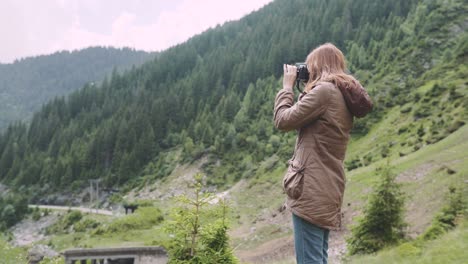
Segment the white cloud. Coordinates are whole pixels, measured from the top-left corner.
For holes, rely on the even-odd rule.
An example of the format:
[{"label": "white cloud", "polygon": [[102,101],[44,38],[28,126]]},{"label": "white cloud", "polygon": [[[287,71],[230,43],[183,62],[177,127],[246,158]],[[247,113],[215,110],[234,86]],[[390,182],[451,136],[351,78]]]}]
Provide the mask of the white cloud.
[{"label": "white cloud", "polygon": [[[11,61],[15,58],[54,52],[58,50],[71,50],[97,45],[123,47],[127,46],[150,51],[162,50],[186,40],[190,37],[207,29],[229,20],[235,20],[271,1],[272,0],[191,0],[167,1],[155,3],[150,0],[126,1],[60,0],[28,1],[2,0],[0,7],[0,35],[9,36],[8,41],[0,46],[0,61]],[[91,13],[94,15],[91,20]],[[9,21],[11,26],[7,26]]]}]

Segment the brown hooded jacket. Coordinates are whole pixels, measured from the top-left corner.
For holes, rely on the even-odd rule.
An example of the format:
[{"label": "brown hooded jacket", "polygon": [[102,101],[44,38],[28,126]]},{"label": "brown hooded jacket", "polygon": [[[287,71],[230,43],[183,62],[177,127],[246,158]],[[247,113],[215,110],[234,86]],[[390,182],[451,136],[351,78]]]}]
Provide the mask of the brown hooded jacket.
[{"label": "brown hooded jacket", "polygon": [[[345,176],[343,162],[353,123],[352,107],[360,109],[358,105],[347,105],[347,101],[352,103],[359,104],[365,101],[372,106],[370,99],[358,82],[352,82],[345,88],[352,92],[353,100],[345,100],[346,95],[335,84],[328,82],[321,82],[308,93],[301,95],[298,101],[295,105],[293,89],[281,89],[276,96],[274,112],[274,121],[277,128],[283,131],[297,130],[298,134],[294,154],[289,163],[288,169],[283,181],[283,186],[287,195],[286,206],[296,215],[323,228],[337,230],[341,225],[341,208],[345,186]],[[360,98],[367,95],[365,99]],[[355,94],[360,93],[361,97]]]}]

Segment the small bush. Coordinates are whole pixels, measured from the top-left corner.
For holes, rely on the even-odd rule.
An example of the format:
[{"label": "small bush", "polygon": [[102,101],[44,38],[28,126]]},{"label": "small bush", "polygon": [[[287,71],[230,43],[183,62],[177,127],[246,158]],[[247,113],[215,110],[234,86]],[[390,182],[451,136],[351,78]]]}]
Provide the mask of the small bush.
[{"label": "small bush", "polygon": [[352,159],[351,161],[347,161],[345,162],[345,166],[348,171],[350,171],[354,169],[359,168],[361,166],[360,161],[359,159]]},{"label": "small bush", "polygon": [[106,227],[105,227],[101,225],[102,226],[99,226],[91,231],[91,234],[94,235],[102,235],[106,233]]},{"label": "small bush", "polygon": [[443,93],[446,88],[445,88],[439,85],[441,84],[435,83],[429,90],[426,94],[426,96],[431,97],[437,97]]},{"label": "small bush", "polygon": [[412,110],[412,106],[411,105],[407,105],[403,107],[400,109],[401,114],[402,113],[407,113],[411,111]]},{"label": "small bush", "polygon": [[76,223],[80,221],[83,217],[82,213],[79,211],[70,211],[65,215],[58,221],[52,225],[47,228],[46,231],[47,234],[58,234],[66,232]]},{"label": "small bush", "polygon": [[463,95],[462,94],[457,92],[454,86],[453,86],[449,88],[450,94],[449,92],[450,96],[450,99],[453,101],[463,97]]},{"label": "small bush", "polygon": [[430,104],[424,104],[415,110],[413,116],[415,120],[416,120],[427,117],[431,115],[431,111]]},{"label": "small bush", "polygon": [[404,127],[400,127],[398,130],[398,134],[401,134],[406,132],[407,130],[408,132],[408,127],[407,126],[402,126]]},{"label": "small bush", "polygon": [[417,132],[418,137],[423,137],[425,133],[425,131],[423,125],[421,124],[418,129]]},{"label": "small bush", "polygon": [[388,145],[386,145],[382,147],[381,152],[381,156],[384,158],[388,157],[390,150]]},{"label": "small bush", "polygon": [[0,195],[0,227],[4,228],[4,229],[8,228],[12,226],[23,219],[29,212],[28,201],[26,197],[19,194],[10,193],[4,196]]},{"label": "small bush", "polygon": [[439,223],[434,223],[423,233],[422,238],[425,240],[432,240],[438,238],[438,237],[446,232],[446,228],[444,227]]},{"label": "small bush", "polygon": [[38,221],[41,217],[41,212],[37,207],[33,209],[32,214],[32,218],[34,221]]},{"label": "small bush", "polygon": [[122,203],[124,199],[123,198],[121,194],[120,194],[115,193],[110,196],[109,201],[112,204],[118,204]]},{"label": "small bush", "polygon": [[100,223],[93,219],[89,218],[85,218],[83,219],[74,225],[74,231],[79,232],[84,232],[91,229],[97,228],[100,224]]},{"label": "small bush", "polygon": [[446,199],[447,203],[436,216],[432,222],[431,226],[421,235],[424,240],[431,240],[437,238],[449,230],[454,228],[456,226],[458,218],[461,216],[466,208],[466,204],[462,194],[462,190],[460,190],[455,187],[450,187],[448,195]]},{"label": "small bush", "polygon": [[420,255],[422,251],[421,248],[417,247],[414,243],[407,242],[398,246],[397,249],[398,255],[402,256],[407,257],[413,256]]},{"label": "small bush", "polygon": [[414,95],[414,99],[416,102],[420,100],[421,98],[421,94],[419,93],[415,93]]},{"label": "small bush", "polygon": [[465,125],[465,121],[461,120],[457,120],[451,124],[447,129],[447,132],[452,133],[454,132],[464,125]]},{"label": "small bush", "polygon": [[83,214],[79,211],[72,211],[66,215],[64,219],[64,222],[66,226],[67,227],[71,226],[79,221],[83,218]]}]

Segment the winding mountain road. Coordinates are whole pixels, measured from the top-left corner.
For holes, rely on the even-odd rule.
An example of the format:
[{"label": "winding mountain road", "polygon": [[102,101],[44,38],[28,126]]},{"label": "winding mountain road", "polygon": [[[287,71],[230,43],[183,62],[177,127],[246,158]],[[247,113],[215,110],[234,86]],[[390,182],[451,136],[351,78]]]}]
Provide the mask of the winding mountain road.
[{"label": "winding mountain road", "polygon": [[64,210],[62,211],[74,210],[79,211],[85,213],[90,213],[95,214],[106,215],[111,216],[115,214],[112,211],[106,210],[97,209],[81,207],[58,206],[46,205],[34,205],[30,204],[32,205],[27,205],[31,208],[35,208],[56,210]]}]

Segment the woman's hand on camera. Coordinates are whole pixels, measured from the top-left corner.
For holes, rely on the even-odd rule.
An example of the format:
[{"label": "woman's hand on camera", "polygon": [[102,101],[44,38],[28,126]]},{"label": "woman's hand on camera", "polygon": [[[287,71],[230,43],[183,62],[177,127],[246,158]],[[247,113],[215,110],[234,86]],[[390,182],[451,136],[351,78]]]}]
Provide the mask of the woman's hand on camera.
[{"label": "woman's hand on camera", "polygon": [[284,71],[283,82],[283,88],[286,89],[293,89],[294,83],[296,81],[297,73],[297,68],[296,66],[284,64],[283,67]]}]

